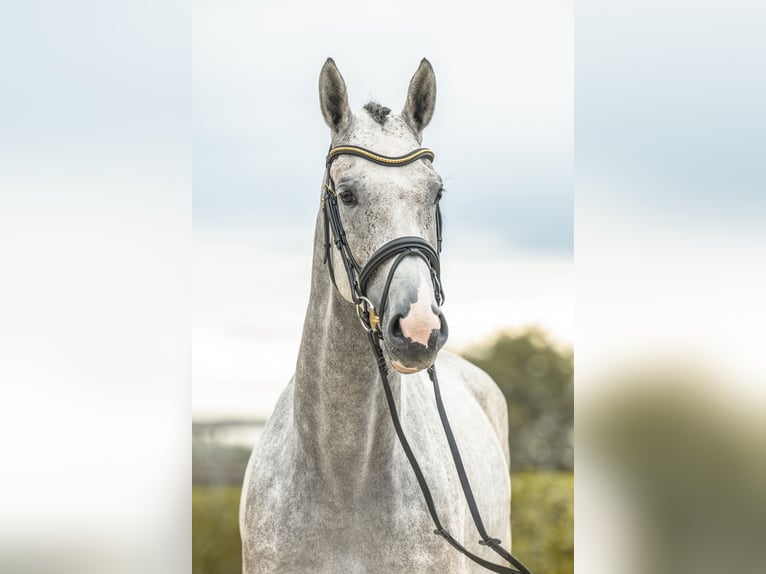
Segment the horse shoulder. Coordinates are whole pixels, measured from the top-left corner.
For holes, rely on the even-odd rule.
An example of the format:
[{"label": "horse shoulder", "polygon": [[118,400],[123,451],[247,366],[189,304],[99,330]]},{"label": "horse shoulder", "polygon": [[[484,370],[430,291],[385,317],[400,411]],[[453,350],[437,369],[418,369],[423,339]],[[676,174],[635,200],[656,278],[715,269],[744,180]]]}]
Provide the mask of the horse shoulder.
[{"label": "horse shoulder", "polygon": [[504,395],[499,387],[487,373],[472,363],[455,354],[448,351],[441,351],[437,360],[437,366],[447,369],[456,375],[458,380],[462,382],[465,388],[477,402],[488,418],[496,434],[502,448],[507,465],[510,466],[510,458],[508,436],[508,424],[507,403]]}]

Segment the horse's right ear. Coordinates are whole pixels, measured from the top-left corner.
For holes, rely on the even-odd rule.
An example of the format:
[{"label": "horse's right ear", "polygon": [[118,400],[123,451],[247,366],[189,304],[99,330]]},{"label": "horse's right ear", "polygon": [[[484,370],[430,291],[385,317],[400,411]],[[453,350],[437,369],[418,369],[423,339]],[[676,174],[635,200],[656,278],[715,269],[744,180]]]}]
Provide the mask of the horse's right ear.
[{"label": "horse's right ear", "polygon": [[321,111],[327,124],[336,134],[342,132],[349,126],[351,115],[345,83],[332,58],[328,58],[322,68],[319,79],[319,91]]}]

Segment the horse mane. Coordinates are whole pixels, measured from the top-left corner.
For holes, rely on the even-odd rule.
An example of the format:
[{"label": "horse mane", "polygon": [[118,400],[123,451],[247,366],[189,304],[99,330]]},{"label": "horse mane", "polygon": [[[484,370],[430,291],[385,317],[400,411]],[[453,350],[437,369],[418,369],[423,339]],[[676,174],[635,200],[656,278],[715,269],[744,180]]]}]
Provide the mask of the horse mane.
[{"label": "horse mane", "polygon": [[371,116],[374,120],[381,125],[384,125],[388,115],[392,110],[372,100],[363,106],[363,107]]}]

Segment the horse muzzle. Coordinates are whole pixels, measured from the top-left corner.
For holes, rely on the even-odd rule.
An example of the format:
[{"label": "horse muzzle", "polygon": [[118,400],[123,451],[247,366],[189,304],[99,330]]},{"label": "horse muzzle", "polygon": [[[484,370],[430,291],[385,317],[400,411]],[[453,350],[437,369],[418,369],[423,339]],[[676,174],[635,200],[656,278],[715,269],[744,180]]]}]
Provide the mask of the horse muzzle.
[{"label": "horse muzzle", "polygon": [[447,323],[441,310],[429,304],[426,309],[412,305],[407,314],[393,313],[383,326],[383,340],[387,349],[393,367],[399,372],[405,374],[411,374],[430,367],[434,362],[439,351],[446,342],[448,335]]}]

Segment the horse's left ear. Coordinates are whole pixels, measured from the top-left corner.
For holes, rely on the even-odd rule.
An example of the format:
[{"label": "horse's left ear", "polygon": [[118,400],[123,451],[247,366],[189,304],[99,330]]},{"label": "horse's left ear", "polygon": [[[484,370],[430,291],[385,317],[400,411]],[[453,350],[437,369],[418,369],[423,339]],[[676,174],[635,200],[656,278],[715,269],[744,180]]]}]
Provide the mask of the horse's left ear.
[{"label": "horse's left ear", "polygon": [[420,140],[423,130],[429,123],[434,113],[436,93],[436,83],[434,71],[429,61],[424,57],[410,82],[406,103],[402,114]]},{"label": "horse's left ear", "polygon": [[320,106],[325,121],[335,134],[342,132],[350,125],[351,117],[346,86],[345,82],[332,58],[327,59],[320,72],[319,84]]}]

